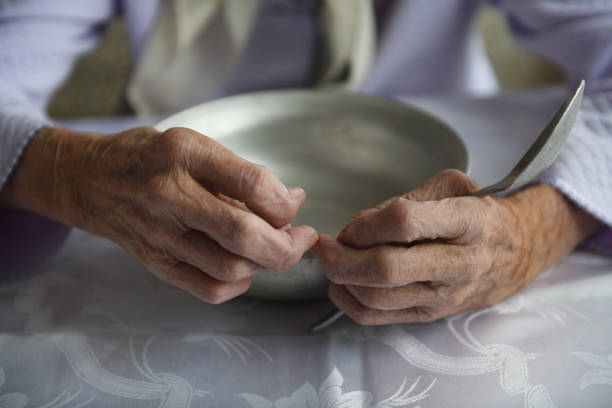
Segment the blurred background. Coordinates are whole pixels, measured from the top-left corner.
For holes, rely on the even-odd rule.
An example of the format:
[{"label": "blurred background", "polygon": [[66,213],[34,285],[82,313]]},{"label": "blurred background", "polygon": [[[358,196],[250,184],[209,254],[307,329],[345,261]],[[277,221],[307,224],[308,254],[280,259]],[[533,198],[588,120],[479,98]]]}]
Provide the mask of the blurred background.
[{"label": "blurred background", "polygon": [[[126,31],[121,19],[117,19],[108,27],[100,44],[91,52],[81,57],[67,81],[59,88],[50,102],[49,111],[50,115],[55,118],[120,115],[130,113],[130,109],[125,99],[124,92],[131,69],[131,60]],[[495,70],[502,89],[510,89],[560,83],[565,79],[560,69],[550,62],[518,48],[511,36],[503,16],[497,11],[489,7],[484,7],[480,10],[477,20],[478,29],[482,32],[487,52]]]}]

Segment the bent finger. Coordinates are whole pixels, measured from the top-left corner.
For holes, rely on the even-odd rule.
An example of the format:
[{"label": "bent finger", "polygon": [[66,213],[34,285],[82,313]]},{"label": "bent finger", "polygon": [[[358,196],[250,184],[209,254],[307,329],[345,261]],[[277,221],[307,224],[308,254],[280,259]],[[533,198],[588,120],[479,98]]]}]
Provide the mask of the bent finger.
[{"label": "bent finger", "polygon": [[421,306],[398,310],[378,310],[370,308],[360,303],[358,299],[351,294],[344,286],[331,283],[329,289],[329,297],[336,306],[347,314],[354,321],[362,325],[383,325],[399,323],[417,323],[432,322],[445,316],[444,311],[439,311],[425,306]]},{"label": "bent finger", "polygon": [[[440,200],[446,198],[466,196],[475,193],[479,188],[478,184],[471,178],[461,171],[454,169],[445,169],[436,174],[428,179],[421,185],[407,193],[400,196],[409,200],[420,201],[431,201]],[[364,213],[377,210],[380,210],[398,198],[398,196],[390,198],[379,204],[374,208],[365,210],[355,215],[356,218]]]},{"label": "bent finger", "polygon": [[404,286],[412,283],[429,281],[444,284],[451,286],[470,281],[478,272],[477,257],[466,249],[456,245],[436,243],[423,243],[409,248],[384,245],[366,249],[356,249],[346,246],[328,236],[320,236],[318,242],[312,249],[322,265],[328,279],[333,283],[386,288]]},{"label": "bent finger", "polygon": [[478,184],[471,178],[461,171],[454,169],[447,169],[439,172],[427,180],[421,185],[403,196],[405,198],[417,201],[423,201],[440,200],[445,198],[466,196],[475,193],[479,188]]},{"label": "bent finger", "polygon": [[268,168],[251,162],[240,157],[216,141],[196,132],[196,143],[191,144],[191,159],[188,164],[190,173],[199,181],[206,186],[210,186],[216,191],[242,202],[250,209],[275,227],[280,227],[289,223],[295,216],[305,199],[305,192],[300,188],[287,188]]},{"label": "bent finger", "polygon": [[345,285],[346,289],[365,306],[377,310],[397,310],[420,306],[425,306],[429,307],[438,305],[446,302],[447,296],[441,293],[446,286],[438,285],[427,282],[415,282],[415,283],[399,287],[391,288],[380,288],[352,285]]},{"label": "bent finger", "polygon": [[251,283],[251,279],[246,279],[236,282],[226,282],[215,279],[197,268],[184,262],[180,262],[170,267],[161,278],[165,281],[184,290],[198,298],[208,303],[217,304],[224,302],[240,295],[247,291]]},{"label": "bent finger", "polygon": [[221,193],[217,193],[216,196],[218,199],[244,211],[251,212],[251,211],[246,205],[246,204],[240,201],[227,196]]},{"label": "bent finger", "polygon": [[191,230],[181,236],[171,244],[171,250],[176,258],[207,272],[207,274],[218,280],[231,282],[235,282],[250,278],[263,273],[266,269],[250,260],[231,253],[226,250],[208,236],[196,230]]},{"label": "bent finger", "polygon": [[230,252],[253,261],[257,264],[269,269],[283,271],[297,263],[302,256],[317,240],[317,234],[311,227],[303,226],[286,229],[276,229],[255,214],[237,208],[218,199],[203,189],[194,188],[187,188],[191,193],[191,199],[177,205],[181,206],[179,215],[188,226],[204,233],[210,237],[222,247]]},{"label": "bent finger", "polygon": [[455,240],[464,237],[472,224],[476,220],[477,202],[478,198],[473,197],[451,198],[438,201],[426,201],[422,202],[410,200],[401,197],[395,199],[381,209],[367,212],[349,222],[338,236],[338,240],[347,245],[356,248],[367,248],[382,244],[395,243],[409,244],[415,241],[440,239]]}]

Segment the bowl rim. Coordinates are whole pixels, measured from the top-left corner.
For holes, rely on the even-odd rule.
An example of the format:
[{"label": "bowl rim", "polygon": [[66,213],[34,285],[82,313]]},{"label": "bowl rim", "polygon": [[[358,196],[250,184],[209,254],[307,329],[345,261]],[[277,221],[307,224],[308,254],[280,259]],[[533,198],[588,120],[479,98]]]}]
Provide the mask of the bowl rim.
[{"label": "bowl rim", "polygon": [[[342,90],[282,89],[284,90],[270,90],[246,93],[224,97],[195,105],[168,116],[154,124],[153,128],[159,131],[164,131],[171,127],[180,126],[188,126],[189,122],[199,119],[208,112],[213,113],[217,110],[224,109],[226,105],[232,105],[247,102],[261,103],[265,100],[305,98],[314,99],[319,98],[345,100],[347,99],[373,103],[396,110],[409,110],[423,117],[444,127],[446,131],[456,139],[461,156],[460,160],[464,162],[464,169],[457,165],[457,169],[469,174],[472,166],[470,154],[465,142],[458,131],[443,119],[412,104],[393,97],[374,95]],[[215,135],[206,135],[214,139],[219,140]]]}]

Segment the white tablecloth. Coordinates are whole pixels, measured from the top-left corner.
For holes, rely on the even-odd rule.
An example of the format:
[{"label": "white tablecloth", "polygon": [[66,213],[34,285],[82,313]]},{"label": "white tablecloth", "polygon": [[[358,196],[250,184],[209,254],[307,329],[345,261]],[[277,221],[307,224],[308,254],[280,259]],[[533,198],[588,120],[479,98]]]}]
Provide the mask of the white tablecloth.
[{"label": "white tablecloth", "polygon": [[[612,259],[578,251],[539,277],[528,289],[495,307],[432,323],[363,328],[345,319],[325,333],[310,336],[305,329],[332,308],[328,301],[280,303],[241,298],[219,306],[208,305],[154,278],[122,249],[103,239],[75,230],[59,254],[35,278],[0,290],[0,407],[257,407],[342,408],[365,407],[612,407]],[[507,172],[538,133],[561,98],[559,89],[504,94],[492,99],[417,98],[409,101],[442,117],[460,132],[472,154],[472,174],[482,185],[494,181]],[[71,121],[66,124],[74,128],[107,131],[119,130],[139,123],[134,118]]]}]

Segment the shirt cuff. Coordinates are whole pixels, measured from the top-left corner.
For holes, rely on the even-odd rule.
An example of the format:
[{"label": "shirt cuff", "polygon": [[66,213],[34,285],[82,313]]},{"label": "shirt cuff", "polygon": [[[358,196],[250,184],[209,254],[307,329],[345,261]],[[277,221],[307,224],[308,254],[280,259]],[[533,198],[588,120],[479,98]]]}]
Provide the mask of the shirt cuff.
[{"label": "shirt cuff", "polygon": [[[42,263],[47,260],[57,251],[68,235],[70,228],[60,223],[35,214],[6,207],[0,207],[0,287],[23,279],[34,274]],[[41,127],[51,123],[40,111],[22,105],[8,106],[4,103],[0,108],[0,189],[5,184],[16,165],[26,145]]]},{"label": "shirt cuff", "polygon": [[37,131],[44,126],[51,123],[40,111],[21,105],[15,106],[0,106],[0,189],[3,187],[27,144]]},{"label": "shirt cuff", "polygon": [[[562,151],[551,167],[541,175],[540,181],[550,184],[588,212],[608,226],[612,228],[612,92],[604,92],[584,97],[580,111],[575,124]],[[586,241],[585,246],[607,253],[612,253],[612,234],[609,230]]]}]

